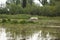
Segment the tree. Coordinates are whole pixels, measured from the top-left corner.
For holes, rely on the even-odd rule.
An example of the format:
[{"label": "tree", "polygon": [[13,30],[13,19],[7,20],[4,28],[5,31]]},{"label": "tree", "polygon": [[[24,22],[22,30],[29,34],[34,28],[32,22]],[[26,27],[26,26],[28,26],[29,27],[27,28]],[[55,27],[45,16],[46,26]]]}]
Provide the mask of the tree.
[{"label": "tree", "polygon": [[16,0],[16,5],[20,4],[20,0]]},{"label": "tree", "polygon": [[16,0],[7,0],[6,3],[9,4],[15,4],[16,2]]},{"label": "tree", "polygon": [[28,2],[31,6],[33,2],[33,0],[28,0]]},{"label": "tree", "polygon": [[47,2],[47,0],[42,0],[42,4],[45,5]]},{"label": "tree", "polygon": [[16,5],[20,4],[20,0],[7,0],[6,3],[7,4],[16,4]]},{"label": "tree", "polygon": [[6,8],[9,9],[9,13],[7,14],[21,14],[22,12],[22,6],[21,5],[11,4],[9,6],[8,4]]},{"label": "tree", "polygon": [[26,6],[27,1],[25,0],[23,0],[22,7],[25,8]]}]

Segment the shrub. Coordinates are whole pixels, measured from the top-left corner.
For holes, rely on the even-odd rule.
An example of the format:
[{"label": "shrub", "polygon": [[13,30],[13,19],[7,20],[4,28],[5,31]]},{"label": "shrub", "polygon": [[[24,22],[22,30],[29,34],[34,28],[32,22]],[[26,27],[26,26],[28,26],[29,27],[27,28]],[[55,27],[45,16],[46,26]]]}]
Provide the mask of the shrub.
[{"label": "shrub", "polygon": [[13,20],[13,21],[11,22],[15,24],[19,22],[17,20]]},{"label": "shrub", "polygon": [[59,6],[60,2],[58,2],[56,6],[56,8],[55,12],[56,16],[60,16],[60,4]]},{"label": "shrub", "polygon": [[9,22],[12,20],[8,19]]},{"label": "shrub", "polygon": [[25,20],[20,21],[21,24],[24,24],[28,22]]},{"label": "shrub", "polygon": [[2,19],[2,23],[4,23],[8,21],[6,19]]},{"label": "shrub", "polygon": [[33,23],[37,23],[35,21],[23,20],[19,22],[22,24]]}]

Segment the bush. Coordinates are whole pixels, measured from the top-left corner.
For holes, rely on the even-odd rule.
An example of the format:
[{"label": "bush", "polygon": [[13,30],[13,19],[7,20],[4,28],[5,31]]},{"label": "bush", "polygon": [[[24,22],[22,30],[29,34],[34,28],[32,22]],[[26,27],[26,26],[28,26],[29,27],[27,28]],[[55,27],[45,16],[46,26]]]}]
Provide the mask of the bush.
[{"label": "bush", "polygon": [[20,21],[21,24],[24,24],[28,22],[25,20]]},{"label": "bush", "polygon": [[8,19],[8,23],[9,22],[12,20]]},{"label": "bush", "polygon": [[59,6],[60,2],[58,2],[56,6],[56,8],[55,12],[56,16],[60,16],[60,4]]},{"label": "bush", "polygon": [[[60,16],[60,5],[59,5],[60,4],[60,1],[59,2],[56,2],[55,0],[53,1],[53,0],[51,0],[51,4],[48,6],[48,5],[45,5],[43,7],[37,6],[33,4],[33,5],[29,5],[28,3],[25,8],[22,8],[22,6],[21,5],[15,5],[15,4],[12,4],[7,7],[11,10],[9,12],[7,11],[7,8],[4,9],[0,9],[0,12],[1,14],[3,13],[4,14],[6,13],[6,14],[8,13],[8,14],[31,14],[31,15],[48,16],[52,17],[52,16]],[[19,17],[18,16],[14,18],[22,18],[25,19],[25,18],[28,19],[29,18],[29,16],[26,16],[24,15],[23,17],[21,16],[21,17]],[[7,16],[1,16],[1,18],[8,18]],[[3,11],[5,11],[3,12]],[[25,16],[25,17],[24,16]]]},{"label": "bush", "polygon": [[17,20],[13,20],[13,21],[11,22],[15,24],[19,22]]},{"label": "bush", "polygon": [[2,23],[4,23],[8,21],[6,19],[2,19]]},{"label": "bush", "polygon": [[19,22],[22,24],[33,23],[37,23],[34,21],[23,20]]}]

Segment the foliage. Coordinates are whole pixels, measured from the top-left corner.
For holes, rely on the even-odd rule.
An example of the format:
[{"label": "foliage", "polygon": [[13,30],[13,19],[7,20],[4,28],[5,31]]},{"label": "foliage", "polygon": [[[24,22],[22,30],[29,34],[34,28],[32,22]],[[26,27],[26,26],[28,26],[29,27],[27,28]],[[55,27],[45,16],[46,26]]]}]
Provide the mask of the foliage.
[{"label": "foliage", "polygon": [[59,6],[60,2],[59,1],[56,5],[56,10],[55,11],[56,17],[57,15],[60,16],[60,4]]},{"label": "foliage", "polygon": [[12,4],[16,4],[16,5],[20,4],[20,0],[7,0],[6,3],[8,5]]},{"label": "foliage", "polygon": [[8,21],[6,19],[2,19],[2,23],[4,23]]},{"label": "foliage", "polygon": [[[14,1],[11,0],[7,1],[8,2],[11,1],[12,3],[9,4],[7,5],[6,8],[3,8],[2,9],[0,8],[0,14],[12,14],[12,15],[15,15],[15,14],[31,14],[31,15],[41,15],[41,16],[60,16],[60,8],[59,8],[60,6],[59,6],[60,1],[56,1],[56,0],[51,0],[51,4],[50,5],[44,4],[44,6],[43,7],[37,6],[33,4],[32,0],[22,0],[21,3],[20,2],[16,4],[14,3]],[[18,2],[19,0],[15,1]],[[9,11],[8,10],[9,9]],[[44,2],[45,2],[45,1]],[[20,3],[20,4],[19,3]],[[22,7],[23,6],[23,7]]]},{"label": "foliage", "polygon": [[10,12],[12,14],[19,14],[20,13],[21,15],[22,11],[22,7],[20,5],[16,5],[12,4],[9,6]]},{"label": "foliage", "polygon": [[22,24],[26,24],[28,22],[25,20],[21,20],[20,23]]},{"label": "foliage", "polygon": [[17,24],[19,22],[17,20],[13,20],[11,23]]},{"label": "foliage", "polygon": [[23,0],[22,7],[25,8],[26,6],[27,1],[25,0]]},{"label": "foliage", "polygon": [[8,19],[9,23],[11,20],[12,19]]}]

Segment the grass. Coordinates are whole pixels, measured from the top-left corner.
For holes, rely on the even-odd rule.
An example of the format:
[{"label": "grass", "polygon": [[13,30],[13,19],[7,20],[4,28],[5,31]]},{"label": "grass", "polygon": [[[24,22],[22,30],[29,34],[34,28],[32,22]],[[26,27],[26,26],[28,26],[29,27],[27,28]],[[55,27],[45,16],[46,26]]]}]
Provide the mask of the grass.
[{"label": "grass", "polygon": [[32,15],[22,14],[12,15],[0,14],[0,19],[5,18],[9,19],[7,18],[12,19],[23,19],[21,18],[26,19],[27,19]]},{"label": "grass", "polygon": [[[26,15],[22,14],[18,14],[20,15],[1,15],[0,18],[0,27],[2,27],[6,28],[7,32],[10,31],[13,35],[15,33],[17,35],[21,34],[27,36],[25,35],[29,35],[36,31],[40,31],[41,30],[45,32],[50,32],[51,35],[52,33],[52,35],[60,37],[60,21],[60,17],[53,17],[39,16],[35,15],[36,16],[39,18],[38,22],[34,23],[28,23],[30,22],[25,23],[25,21],[29,19],[30,17],[35,16],[33,15],[29,15],[25,14]],[[3,20],[1,20],[3,16],[4,19],[8,19],[9,20],[5,20],[7,21],[3,23],[1,21]],[[24,21],[22,22],[24,23],[19,23],[23,20],[26,20]],[[57,27],[58,25],[59,27]]]}]

